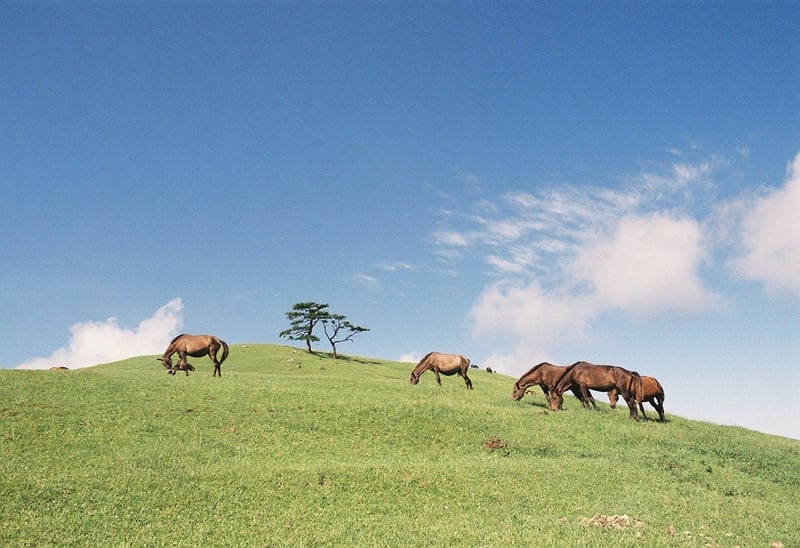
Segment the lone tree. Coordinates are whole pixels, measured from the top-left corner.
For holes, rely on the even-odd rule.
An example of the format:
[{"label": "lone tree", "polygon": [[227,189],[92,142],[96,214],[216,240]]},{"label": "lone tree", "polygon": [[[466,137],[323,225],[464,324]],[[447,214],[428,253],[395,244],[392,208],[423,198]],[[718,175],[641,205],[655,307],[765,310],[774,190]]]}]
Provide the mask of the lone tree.
[{"label": "lone tree", "polygon": [[368,328],[354,325],[348,321],[345,315],[337,314],[330,314],[326,317],[322,318],[323,329],[332,347],[334,359],[338,359],[336,345],[341,342],[352,341],[354,337],[363,332],[369,331]]},{"label": "lone tree", "polygon": [[314,328],[319,321],[331,317],[326,309],[330,306],[327,304],[321,304],[313,302],[303,302],[294,304],[291,311],[285,313],[290,322],[290,328],[283,331],[279,334],[280,337],[296,341],[305,341],[309,353],[312,353],[311,343],[321,340],[313,334]]}]

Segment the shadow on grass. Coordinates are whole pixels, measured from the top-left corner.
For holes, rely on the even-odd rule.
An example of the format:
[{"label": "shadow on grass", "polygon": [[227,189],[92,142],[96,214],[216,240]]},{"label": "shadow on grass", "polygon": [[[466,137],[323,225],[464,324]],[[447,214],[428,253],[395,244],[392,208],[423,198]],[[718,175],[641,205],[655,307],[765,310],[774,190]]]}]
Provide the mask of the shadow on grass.
[{"label": "shadow on grass", "polygon": [[[348,356],[337,352],[337,357],[334,361],[333,352],[315,351],[308,355],[319,358],[317,359],[329,359],[335,362],[350,363],[356,363],[366,365],[379,365],[381,362],[372,359],[355,356]],[[307,355],[309,353],[304,350]]]}]

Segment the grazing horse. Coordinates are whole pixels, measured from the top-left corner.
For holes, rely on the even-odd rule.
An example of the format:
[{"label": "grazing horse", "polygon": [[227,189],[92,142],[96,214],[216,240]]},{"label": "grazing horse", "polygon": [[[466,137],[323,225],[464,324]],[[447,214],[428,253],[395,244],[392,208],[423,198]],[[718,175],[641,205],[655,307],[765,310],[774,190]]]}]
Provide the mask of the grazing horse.
[{"label": "grazing horse", "polygon": [[[201,357],[208,355],[214,364],[214,369],[212,376],[221,376],[221,365],[228,356],[229,350],[227,343],[212,335],[198,335],[180,334],[172,340],[162,357],[156,359],[163,363],[168,373],[174,375],[177,370],[185,370],[187,377],[190,370],[194,369],[186,360],[186,356]],[[172,363],[172,356],[175,352],[179,354],[179,362],[175,367]],[[221,347],[223,352],[218,361],[217,354]]]},{"label": "grazing horse", "polygon": [[[550,402],[550,393],[554,388],[567,369],[567,366],[559,366],[546,362],[542,362],[523,374],[515,384],[512,394],[512,400],[519,401],[524,396],[527,388],[531,386],[537,385],[541,388],[548,403]],[[582,395],[578,389],[574,384],[571,388],[573,393],[578,399],[582,401]]]},{"label": "grazing horse", "polygon": [[586,362],[577,362],[568,368],[555,387],[550,398],[550,409],[554,411],[558,409],[563,402],[563,393],[574,384],[577,384],[583,397],[581,399],[583,406],[587,409],[590,402],[596,410],[595,400],[589,398],[589,389],[608,392],[614,388],[623,397],[628,405],[631,419],[638,420],[638,407],[641,403],[643,389],[641,378],[639,374],[620,367],[607,365],[596,365]]},{"label": "grazing horse", "polygon": [[[664,399],[664,390],[656,378],[648,376],[641,376],[643,391],[639,408],[644,418],[647,419],[643,405],[645,401],[652,405],[658,413],[660,422],[665,422],[664,409],[663,405]],[[618,398],[618,393],[615,388],[608,392],[610,408],[615,408]]]},{"label": "grazing horse", "polygon": [[472,383],[467,374],[470,364],[470,360],[460,355],[448,354],[444,354],[436,352],[430,352],[420,361],[411,373],[410,378],[410,384],[415,385],[419,382],[419,378],[425,371],[430,370],[434,372],[437,384],[441,387],[440,373],[449,376],[457,374],[464,379],[468,389],[472,389]]}]

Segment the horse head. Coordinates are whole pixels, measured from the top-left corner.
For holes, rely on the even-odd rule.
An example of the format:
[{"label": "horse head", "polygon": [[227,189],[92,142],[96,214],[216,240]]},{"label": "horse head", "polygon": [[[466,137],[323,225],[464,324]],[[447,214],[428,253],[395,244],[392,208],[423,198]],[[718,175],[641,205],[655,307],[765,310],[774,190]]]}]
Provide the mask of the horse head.
[{"label": "horse head", "polygon": [[525,388],[520,387],[520,385],[518,381],[516,384],[515,382],[514,388],[512,394],[512,399],[515,401],[519,401],[524,396],[525,392]]},{"label": "horse head", "polygon": [[563,393],[553,390],[550,394],[549,410],[554,411],[558,411],[561,407],[563,403]]},{"label": "horse head", "polygon": [[616,389],[612,389],[612,390],[608,392],[609,403],[609,407],[613,409],[615,409],[616,405],[618,401],[618,393]]},{"label": "horse head", "polygon": [[412,372],[410,376],[410,384],[414,385],[418,384],[419,380],[419,376]]},{"label": "horse head", "polygon": [[173,367],[171,356],[169,357],[164,357],[156,358],[156,360],[161,362],[168,371],[168,372],[172,371]]}]

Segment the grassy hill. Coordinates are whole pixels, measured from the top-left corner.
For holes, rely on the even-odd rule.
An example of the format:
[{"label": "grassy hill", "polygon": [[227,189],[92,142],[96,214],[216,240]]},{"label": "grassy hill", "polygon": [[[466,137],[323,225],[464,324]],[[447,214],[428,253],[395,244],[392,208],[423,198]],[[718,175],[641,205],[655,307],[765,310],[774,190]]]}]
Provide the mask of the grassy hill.
[{"label": "grassy hill", "polygon": [[212,378],[209,359],[192,359],[197,369],[192,375],[171,377],[151,355],[76,371],[0,371],[0,546],[92,545],[251,546],[312,545],[553,545],[800,546],[800,442],[741,429],[694,422],[668,414],[668,424],[629,421],[626,408],[585,412],[573,398],[566,398],[564,412],[547,412],[541,391],[518,402],[510,400],[513,378],[472,370],[475,391],[467,391],[461,378],[444,377],[441,389],[427,372],[416,387],[407,382],[412,365],[351,356],[337,361],[280,345],[233,345],[221,378]]}]

